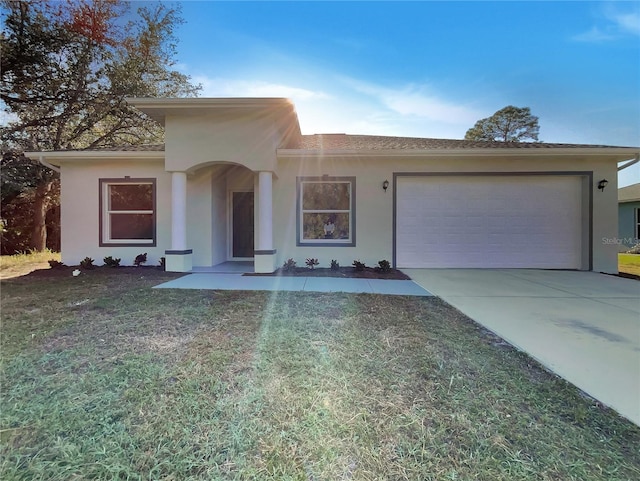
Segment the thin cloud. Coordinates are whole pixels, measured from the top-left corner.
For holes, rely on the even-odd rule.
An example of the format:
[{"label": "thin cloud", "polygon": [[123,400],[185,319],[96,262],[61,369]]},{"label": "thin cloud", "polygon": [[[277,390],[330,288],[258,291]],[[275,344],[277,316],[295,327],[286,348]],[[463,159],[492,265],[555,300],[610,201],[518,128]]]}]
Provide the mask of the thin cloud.
[{"label": "thin cloud", "polygon": [[452,124],[471,123],[478,119],[480,113],[475,110],[462,105],[458,105],[439,98],[410,90],[396,92],[391,92],[386,95],[385,102],[391,109],[403,115],[413,115],[426,118],[431,120],[444,122]]},{"label": "thin cloud", "polygon": [[619,30],[635,35],[640,35],[640,12],[631,12],[629,13],[614,13],[609,16],[610,20],[613,21]]},{"label": "thin cloud", "polygon": [[452,102],[431,93],[424,87],[411,85],[395,89],[376,85],[344,77],[343,81],[357,91],[374,97],[386,107],[392,111],[404,116],[413,116],[433,121],[444,122],[450,124],[472,124],[483,114],[477,110],[462,104]]},{"label": "thin cloud", "polygon": [[201,75],[194,75],[193,82],[202,84],[201,96],[206,97],[285,97],[294,100],[326,99],[330,96],[324,92],[311,90],[294,86],[262,81],[237,80],[233,79],[213,78]]},{"label": "thin cloud", "polygon": [[602,32],[599,28],[594,26],[589,31],[573,36],[572,39],[579,42],[597,43],[610,41],[615,40],[619,36],[608,33]]},{"label": "thin cloud", "polygon": [[330,90],[312,89],[305,85],[295,85],[259,80],[216,78],[194,73],[192,79],[203,86],[201,97],[286,97],[293,101],[297,110],[302,132],[306,134],[323,133],[340,133],[451,138],[461,137],[467,129],[486,114],[428,93],[426,87],[413,85],[397,88],[384,87],[371,83],[347,77],[324,74],[324,78],[333,78]]},{"label": "thin cloud", "polygon": [[640,36],[640,10],[628,11],[621,11],[619,5],[608,3],[601,11],[598,23],[585,32],[573,36],[571,40],[582,42],[600,43],[605,42],[614,41],[629,35]]},{"label": "thin cloud", "polygon": [[323,92],[310,90],[302,88],[278,84],[264,83],[257,83],[247,88],[249,96],[264,97],[274,96],[290,98],[294,100],[324,99],[329,98],[329,95]]}]

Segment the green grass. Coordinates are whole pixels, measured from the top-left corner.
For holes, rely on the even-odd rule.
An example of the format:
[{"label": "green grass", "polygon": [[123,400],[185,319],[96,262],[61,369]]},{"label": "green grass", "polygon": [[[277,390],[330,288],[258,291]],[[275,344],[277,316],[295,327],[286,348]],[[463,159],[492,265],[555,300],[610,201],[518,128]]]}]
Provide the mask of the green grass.
[{"label": "green grass", "polygon": [[149,288],[172,276],[153,269],[97,269],[78,276],[26,276],[2,282],[2,382],[0,414],[1,480],[159,479],[190,480],[471,480],[630,480],[640,478],[640,429],[540,368],[533,360],[507,346],[438,299],[372,295],[156,290]]},{"label": "green grass", "polygon": [[640,254],[628,254],[622,253],[618,255],[619,271],[630,274],[640,275]]}]

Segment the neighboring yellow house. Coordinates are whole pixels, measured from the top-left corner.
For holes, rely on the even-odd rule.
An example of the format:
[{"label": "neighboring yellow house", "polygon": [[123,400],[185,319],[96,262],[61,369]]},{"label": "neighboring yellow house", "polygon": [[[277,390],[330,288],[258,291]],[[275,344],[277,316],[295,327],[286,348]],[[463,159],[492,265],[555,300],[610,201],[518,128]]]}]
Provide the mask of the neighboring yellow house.
[{"label": "neighboring yellow house", "polygon": [[[67,265],[77,264],[84,258],[120,257],[128,265],[140,253],[147,252],[150,265],[164,256],[169,271],[186,272],[236,260],[253,260],[255,272],[272,272],[290,257],[302,265],[307,257],[318,258],[322,267],[334,259],[344,266],[358,259],[371,266],[386,258],[396,267],[441,267],[574,269],[617,273],[617,163],[638,157],[640,148],[564,144],[487,142],[336,134],[301,135],[294,105],[287,99],[224,98],[220,99],[132,99],[128,102],[165,126],[165,144],[105,150],[31,152],[26,155],[61,170],[62,259]],[[604,178],[610,182],[603,190],[597,187]]]}]

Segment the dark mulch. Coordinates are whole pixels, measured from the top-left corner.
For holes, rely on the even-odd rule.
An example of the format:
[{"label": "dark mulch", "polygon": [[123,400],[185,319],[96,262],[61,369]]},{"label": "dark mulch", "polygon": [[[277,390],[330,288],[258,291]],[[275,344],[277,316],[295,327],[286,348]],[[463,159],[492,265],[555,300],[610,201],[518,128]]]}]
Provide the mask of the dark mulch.
[{"label": "dark mulch", "polygon": [[92,269],[86,269],[76,266],[64,266],[60,267],[35,270],[22,277],[49,278],[71,277],[73,271],[77,269],[81,271],[80,276],[106,276],[115,274],[136,275],[143,277],[164,277],[175,273],[168,273],[158,266],[142,266],[138,267],[132,266],[110,267],[102,266],[97,266]]},{"label": "dark mulch", "polygon": [[[72,272],[78,268],[81,272],[80,276],[89,276],[96,277],[116,274],[121,275],[133,275],[142,276],[147,278],[164,277],[173,275],[180,276],[185,273],[169,273],[157,266],[127,266],[115,267],[97,266],[92,269],[86,269],[76,266],[64,266],[60,267],[35,270],[22,277],[37,278],[62,278],[72,276]],[[409,280],[410,278],[399,270],[393,269],[383,272],[375,268],[368,267],[361,271],[357,271],[352,267],[342,267],[338,270],[333,270],[329,268],[321,268],[311,269],[304,267],[298,267],[293,270],[285,271],[279,269],[272,273],[263,274],[251,273],[245,273],[246,276],[281,276],[304,277],[327,277],[402,280]]]},{"label": "dark mulch", "polygon": [[360,271],[357,270],[353,267],[341,267],[337,270],[333,270],[329,268],[319,268],[311,269],[303,267],[297,267],[292,270],[285,271],[281,268],[270,274],[245,273],[244,276],[280,276],[303,277],[325,277],[348,278],[380,279],[395,280],[408,280],[411,278],[398,270],[394,269],[384,272],[375,268],[371,268],[367,267]]}]

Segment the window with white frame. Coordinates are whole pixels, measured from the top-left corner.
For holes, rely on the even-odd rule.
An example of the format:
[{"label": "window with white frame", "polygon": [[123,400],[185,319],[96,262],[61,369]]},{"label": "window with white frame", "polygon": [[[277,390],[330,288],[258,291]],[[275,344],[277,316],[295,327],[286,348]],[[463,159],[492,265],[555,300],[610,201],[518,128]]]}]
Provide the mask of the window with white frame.
[{"label": "window with white frame", "polygon": [[355,246],[355,177],[299,177],[297,193],[297,228],[297,244],[301,246],[305,245],[322,246]]},{"label": "window with white frame", "polygon": [[636,208],[635,211],[635,235],[636,243],[640,238],[640,208]]},{"label": "window with white frame", "polygon": [[100,179],[100,246],[156,246],[156,241],[156,184],[155,179]]}]

